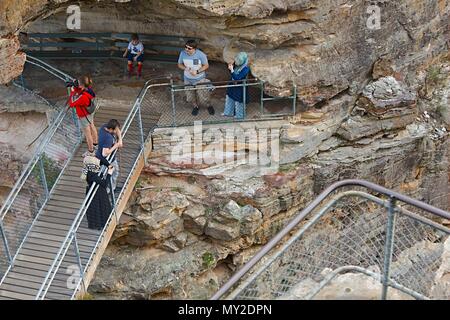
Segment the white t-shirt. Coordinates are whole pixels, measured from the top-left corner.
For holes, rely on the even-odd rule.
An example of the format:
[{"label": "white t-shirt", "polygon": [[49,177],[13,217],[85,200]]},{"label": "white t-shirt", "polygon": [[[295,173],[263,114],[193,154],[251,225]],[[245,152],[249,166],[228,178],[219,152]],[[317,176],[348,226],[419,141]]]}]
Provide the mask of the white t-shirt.
[{"label": "white t-shirt", "polygon": [[136,45],[134,45],[131,41],[128,46],[128,50],[133,54],[137,54],[144,51],[144,47],[142,43],[143,42],[140,42]]}]

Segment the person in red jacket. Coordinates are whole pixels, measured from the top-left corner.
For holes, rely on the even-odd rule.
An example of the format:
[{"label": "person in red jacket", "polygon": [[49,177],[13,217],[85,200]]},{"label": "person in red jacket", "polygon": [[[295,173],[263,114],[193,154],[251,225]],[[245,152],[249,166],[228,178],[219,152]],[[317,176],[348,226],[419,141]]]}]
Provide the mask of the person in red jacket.
[{"label": "person in red jacket", "polygon": [[88,113],[87,108],[91,104],[91,100],[95,98],[88,92],[84,86],[76,82],[74,86],[72,86],[70,95],[69,102],[70,107],[75,108],[79,121],[80,127],[82,128],[85,135],[89,153],[94,153],[94,146],[98,144],[98,140],[97,131],[94,122],[93,115]]}]

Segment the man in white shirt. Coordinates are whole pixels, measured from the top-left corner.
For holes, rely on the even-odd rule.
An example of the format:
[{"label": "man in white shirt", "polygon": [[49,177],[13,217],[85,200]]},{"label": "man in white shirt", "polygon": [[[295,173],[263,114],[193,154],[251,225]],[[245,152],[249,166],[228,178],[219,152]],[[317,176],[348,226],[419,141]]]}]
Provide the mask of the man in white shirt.
[{"label": "man in white shirt", "polygon": [[144,47],[137,34],[133,34],[131,38],[131,41],[128,46],[123,56],[123,57],[127,57],[128,61],[128,70],[130,78],[133,72],[133,66],[134,62],[138,62],[138,77],[140,78],[142,75],[142,70],[144,58]]},{"label": "man in white shirt", "polygon": [[[201,50],[197,49],[197,42],[194,40],[188,40],[185,45],[185,49],[180,54],[178,61],[178,67],[184,71],[184,85],[199,85],[205,83],[209,83],[210,81],[206,79],[206,71],[209,67],[207,56]],[[207,108],[210,115],[214,115],[215,111],[213,107],[209,105],[210,97],[210,93],[206,85],[205,88],[200,87],[196,90],[189,90],[185,91],[187,100],[188,102],[193,103],[194,107],[192,113],[195,117],[199,112],[199,105],[208,105]]]}]

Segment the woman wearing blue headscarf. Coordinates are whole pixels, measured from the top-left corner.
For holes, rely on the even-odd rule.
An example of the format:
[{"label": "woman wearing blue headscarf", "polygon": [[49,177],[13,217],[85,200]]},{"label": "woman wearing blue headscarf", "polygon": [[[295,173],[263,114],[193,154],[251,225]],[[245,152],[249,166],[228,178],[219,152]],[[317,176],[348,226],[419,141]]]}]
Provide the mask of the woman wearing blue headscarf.
[{"label": "woman wearing blue headscarf", "polygon": [[[244,104],[244,86],[237,86],[235,87],[228,87],[227,92],[224,111],[223,115],[232,117],[233,116],[237,119],[244,119],[245,115]],[[232,82],[229,84],[239,84],[243,82],[238,80],[245,80],[250,71],[248,64],[248,56],[246,52],[241,52],[236,55],[234,59],[234,63],[231,63],[227,66],[231,73],[231,78]],[[245,103],[249,103],[249,96],[246,87],[246,96]]]}]

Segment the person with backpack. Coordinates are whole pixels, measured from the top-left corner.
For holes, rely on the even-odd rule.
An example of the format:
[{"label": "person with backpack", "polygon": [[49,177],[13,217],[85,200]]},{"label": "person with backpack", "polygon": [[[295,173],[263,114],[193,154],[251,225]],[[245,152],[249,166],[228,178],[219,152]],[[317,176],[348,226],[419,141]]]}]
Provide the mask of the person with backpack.
[{"label": "person with backpack", "polygon": [[80,84],[80,80],[75,80],[68,83],[68,87],[71,87],[71,90],[69,98],[69,105],[71,108],[75,108],[76,112],[79,122],[80,127],[83,131],[85,135],[89,153],[94,153],[94,148],[98,143],[98,137],[96,128],[94,123],[93,114],[95,110],[95,106],[93,102],[94,97],[88,92],[84,84]]},{"label": "person with backpack", "polygon": [[95,98],[96,98],[96,95],[93,89],[93,81],[91,77],[86,75],[86,76],[83,77],[83,84],[86,90],[89,94]]}]

